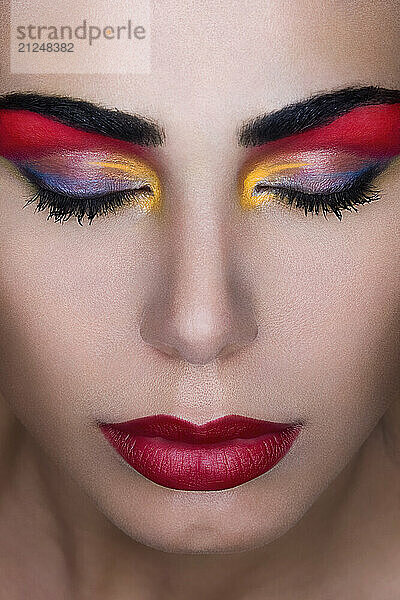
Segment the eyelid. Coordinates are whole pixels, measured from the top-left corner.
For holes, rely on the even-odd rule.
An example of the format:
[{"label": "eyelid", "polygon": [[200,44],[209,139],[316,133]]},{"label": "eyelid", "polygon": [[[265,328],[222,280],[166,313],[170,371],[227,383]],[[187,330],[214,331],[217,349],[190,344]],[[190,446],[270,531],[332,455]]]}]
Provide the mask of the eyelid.
[{"label": "eyelid", "polygon": [[73,198],[99,198],[108,194],[120,191],[136,191],[138,198],[140,189],[146,187],[151,188],[146,193],[147,199],[145,203],[149,204],[151,199],[151,209],[158,212],[161,207],[161,184],[157,173],[152,166],[135,156],[130,157],[119,153],[109,156],[103,152],[86,151],[86,152],[67,151],[63,152],[53,152],[36,159],[20,161],[13,161],[21,173],[38,188],[45,189]]},{"label": "eyelid", "polygon": [[143,162],[136,159],[132,161],[117,158],[116,160],[110,159],[106,160],[90,161],[86,164],[112,169],[117,169],[125,172],[136,177],[148,176],[150,178],[159,179],[155,172],[153,168]]},{"label": "eyelid", "polygon": [[118,159],[114,160],[110,159],[109,160],[91,161],[87,164],[113,169],[117,169],[139,178],[150,185],[152,188],[154,199],[154,203],[153,210],[160,210],[161,196],[161,186],[159,177],[152,167],[137,159],[132,162],[128,160]]},{"label": "eyelid", "polygon": [[[322,153],[318,151],[314,152],[309,151],[297,153],[297,157],[292,155],[287,157],[287,163],[284,162],[284,155],[267,157],[261,163],[260,159],[247,170],[242,170],[242,174],[239,184],[239,190],[241,209],[248,210],[258,207],[268,202],[274,202],[288,193],[293,200],[295,194],[299,194],[306,202],[326,202],[329,197],[335,203],[335,195],[348,193],[352,190],[357,194],[357,184],[367,186],[378,174],[383,172],[391,161],[390,159],[374,159],[344,152],[336,152],[331,149],[324,149]],[[292,162],[297,159],[309,158],[309,162]],[[299,172],[289,173],[297,168]]]},{"label": "eyelid", "polygon": [[300,168],[307,165],[307,162],[299,162],[295,163],[282,163],[273,165],[263,164],[257,164],[246,176],[242,176],[241,188],[242,206],[245,210],[253,208],[256,204],[253,199],[254,197],[252,193],[256,184],[267,177],[273,174],[281,171]]}]

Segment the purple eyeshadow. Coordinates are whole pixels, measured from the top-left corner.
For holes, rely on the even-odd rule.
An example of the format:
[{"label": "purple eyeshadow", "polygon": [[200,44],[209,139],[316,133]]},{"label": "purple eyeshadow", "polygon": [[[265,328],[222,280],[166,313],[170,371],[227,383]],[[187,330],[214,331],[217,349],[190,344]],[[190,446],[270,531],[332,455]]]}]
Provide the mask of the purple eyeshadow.
[{"label": "purple eyeshadow", "polygon": [[325,194],[339,192],[352,186],[369,173],[377,173],[385,168],[391,159],[379,160],[359,161],[360,167],[355,169],[354,160],[349,169],[344,170],[345,165],[341,164],[340,170],[334,171],[334,164],[320,164],[317,157],[314,157],[314,164],[310,163],[305,167],[300,167],[295,170],[278,172],[265,177],[258,182],[254,189],[255,193],[263,191],[266,187],[282,188],[289,188],[311,194]]},{"label": "purple eyeshadow", "polygon": [[45,172],[32,165],[26,163],[19,168],[35,183],[50,190],[67,195],[78,196],[88,196],[103,195],[114,191],[134,189],[134,183],[130,180],[105,176],[89,177],[81,177],[71,176],[53,172]]}]

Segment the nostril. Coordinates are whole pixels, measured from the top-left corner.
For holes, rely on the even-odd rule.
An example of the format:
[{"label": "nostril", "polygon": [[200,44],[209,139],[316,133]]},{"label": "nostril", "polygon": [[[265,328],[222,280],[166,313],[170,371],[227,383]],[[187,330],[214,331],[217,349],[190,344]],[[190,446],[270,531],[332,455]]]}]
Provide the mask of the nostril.
[{"label": "nostril", "polygon": [[252,314],[247,314],[226,304],[222,303],[217,307],[210,304],[204,305],[197,303],[190,308],[188,302],[181,305],[174,302],[174,310],[169,306],[154,304],[144,312],[140,330],[141,337],[147,344],[172,357],[194,364],[206,364],[218,358],[226,357],[254,340],[258,332],[257,326]]}]

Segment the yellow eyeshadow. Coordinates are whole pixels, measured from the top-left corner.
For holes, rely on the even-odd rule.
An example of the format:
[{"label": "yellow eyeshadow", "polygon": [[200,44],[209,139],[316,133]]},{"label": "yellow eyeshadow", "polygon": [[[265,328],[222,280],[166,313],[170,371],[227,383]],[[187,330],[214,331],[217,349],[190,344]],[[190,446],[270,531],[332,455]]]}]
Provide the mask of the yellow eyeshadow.
[{"label": "yellow eyeshadow", "polygon": [[259,165],[242,178],[240,185],[240,193],[241,207],[246,210],[254,208],[263,204],[267,201],[273,200],[275,197],[273,190],[260,194],[254,194],[254,189],[257,184],[268,177],[278,172],[290,169],[296,169],[307,165],[308,163],[302,162],[304,163],[287,163],[275,165],[267,165],[265,164]]},{"label": "yellow eyeshadow", "polygon": [[159,212],[161,209],[161,188],[160,181],[154,170],[147,165],[139,161],[117,161],[108,160],[90,162],[87,164],[123,171],[120,175],[121,179],[126,173],[136,179],[140,179],[143,184],[149,186],[152,190],[151,196],[143,190],[138,189],[135,198],[135,203],[145,212]]}]

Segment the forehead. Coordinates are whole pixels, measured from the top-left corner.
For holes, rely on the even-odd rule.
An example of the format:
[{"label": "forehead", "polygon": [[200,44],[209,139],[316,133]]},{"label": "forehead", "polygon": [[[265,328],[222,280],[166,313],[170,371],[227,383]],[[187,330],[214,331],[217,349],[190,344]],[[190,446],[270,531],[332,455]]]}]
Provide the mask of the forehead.
[{"label": "forehead", "polygon": [[[399,4],[398,0],[354,1],[280,0],[276,2],[263,0],[248,0],[240,2],[207,0],[201,2],[164,0],[153,4],[151,38],[152,66],[150,75],[6,75],[2,75],[0,93],[12,90],[32,90],[49,93],[64,93],[144,115],[160,121],[169,130],[190,132],[200,141],[214,132],[216,138],[225,135],[243,121],[260,113],[276,109],[314,93],[354,84],[372,84],[398,88],[400,81],[400,21],[398,17]],[[78,16],[84,13],[85,2],[73,3],[72,9]],[[7,31],[7,11],[3,11],[3,28]],[[8,46],[4,41],[3,54],[8,57]]]}]

